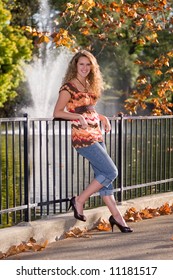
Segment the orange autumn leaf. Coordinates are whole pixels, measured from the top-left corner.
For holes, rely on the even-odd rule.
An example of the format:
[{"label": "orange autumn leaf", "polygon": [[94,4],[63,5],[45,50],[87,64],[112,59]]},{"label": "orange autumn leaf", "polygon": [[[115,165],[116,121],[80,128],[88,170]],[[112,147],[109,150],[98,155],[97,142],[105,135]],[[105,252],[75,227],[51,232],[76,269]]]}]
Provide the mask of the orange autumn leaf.
[{"label": "orange autumn leaf", "polygon": [[40,251],[46,248],[47,244],[48,244],[48,240],[46,240],[41,244],[37,244],[35,239],[32,236],[28,242],[22,242],[21,244],[17,245],[13,245],[8,249],[6,253],[4,253],[0,252],[0,259],[4,258],[3,259],[13,255],[17,255],[17,254],[31,250],[36,251]]},{"label": "orange autumn leaf", "polygon": [[24,26],[20,29],[30,32],[28,33],[32,33],[32,29],[33,30],[31,26]]},{"label": "orange autumn leaf", "polygon": [[173,74],[173,68],[170,68],[167,72],[166,70],[166,74],[169,73],[169,74]]},{"label": "orange autumn leaf", "polygon": [[158,76],[163,74],[162,71],[158,70],[155,70],[155,74],[158,75]]},{"label": "orange autumn leaf", "polygon": [[44,43],[48,43],[50,40],[48,36],[44,35],[42,35],[38,40],[37,44],[40,44],[46,42]]},{"label": "orange autumn leaf", "polygon": [[140,60],[138,58],[134,63],[138,65],[141,65],[145,63]]},{"label": "orange autumn leaf", "polygon": [[134,214],[130,214],[126,212],[124,216],[125,221],[128,222],[134,222],[135,221],[134,216]]},{"label": "orange autumn leaf", "polygon": [[145,39],[143,38],[141,38],[135,42],[140,45],[145,45],[146,43]]},{"label": "orange autumn leaf", "polygon": [[48,240],[46,240],[41,244],[42,248],[46,248],[48,244]]},{"label": "orange autumn leaf", "polygon": [[110,7],[112,10],[118,12],[116,13],[120,13],[121,10],[120,5],[114,2],[112,2],[111,4],[110,2]]},{"label": "orange autumn leaf", "polygon": [[162,215],[168,215],[172,213],[172,212],[171,208],[168,203],[166,203],[159,208],[159,213]]},{"label": "orange autumn leaf", "polygon": [[127,211],[134,213],[138,210],[137,209],[133,207],[132,207]]},{"label": "orange autumn leaf", "polygon": [[20,244],[16,247],[18,247],[18,251],[21,252],[29,251],[28,250],[28,249],[26,245],[27,244],[21,243],[23,244]]},{"label": "orange autumn leaf", "polygon": [[95,7],[95,1],[91,0],[82,0],[82,5],[81,6],[83,10],[88,12],[90,10],[94,7]]},{"label": "orange autumn leaf", "polygon": [[15,255],[19,253],[18,246],[14,245],[12,245],[8,250],[5,255],[7,257],[13,255]]},{"label": "orange autumn leaf", "polygon": [[76,227],[74,228],[73,228],[70,230],[64,233],[64,238],[72,238],[70,237],[78,238],[82,238],[80,237],[84,238],[82,237],[87,238],[91,236],[88,234],[87,235],[87,230],[88,232],[87,228],[81,229],[77,227]]},{"label": "orange autumn leaf", "polygon": [[132,207],[128,210],[127,210],[124,216],[125,221],[128,222],[136,222],[142,220],[142,219],[139,212],[135,209],[137,208]]},{"label": "orange autumn leaf", "polygon": [[143,220],[142,219],[142,218],[139,212],[135,212],[137,213],[134,213],[134,220],[135,222]]},{"label": "orange autumn leaf", "polygon": [[147,82],[147,77],[143,75],[144,76],[140,76],[137,78],[137,82],[141,84],[146,84]]},{"label": "orange autumn leaf", "polygon": [[31,244],[32,243],[36,243],[36,241],[32,236],[30,239]]},{"label": "orange autumn leaf", "polygon": [[97,228],[98,230],[103,231],[110,231],[111,228],[110,223],[106,222],[105,220],[101,220],[98,225]]},{"label": "orange autumn leaf", "polygon": [[153,217],[161,216],[160,215],[160,214],[157,208],[156,209],[150,208],[148,208],[149,213],[151,213]]},{"label": "orange autumn leaf", "polygon": [[149,219],[153,217],[152,214],[151,215],[146,207],[145,209],[143,209],[140,213],[140,214],[143,220],[144,219]]},{"label": "orange autumn leaf", "polygon": [[80,29],[80,32],[85,35],[89,35],[90,33],[89,29],[87,28],[84,28]]},{"label": "orange autumn leaf", "polygon": [[170,57],[173,57],[173,51],[171,51],[166,54]]},{"label": "orange autumn leaf", "polygon": [[46,247],[48,244],[48,240],[45,240],[43,243],[39,244],[33,243],[32,250],[35,251],[41,251],[46,248]]}]

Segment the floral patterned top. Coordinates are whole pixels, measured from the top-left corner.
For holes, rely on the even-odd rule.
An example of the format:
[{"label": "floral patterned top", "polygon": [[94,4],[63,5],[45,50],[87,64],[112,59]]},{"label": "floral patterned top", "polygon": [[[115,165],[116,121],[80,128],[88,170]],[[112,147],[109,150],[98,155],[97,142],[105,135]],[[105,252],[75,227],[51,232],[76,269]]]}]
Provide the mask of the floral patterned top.
[{"label": "floral patterned top", "polygon": [[95,109],[94,110],[94,105],[96,105],[96,100],[95,95],[89,92],[82,92],[77,89],[72,83],[65,83],[60,89],[60,91],[65,90],[66,90],[70,93],[71,97],[66,107],[67,111],[75,113],[76,112],[83,115],[86,120],[88,124],[88,125],[87,129],[82,129],[81,125],[79,120],[72,120],[72,143],[73,147],[77,148],[86,147],[93,144],[97,142],[103,142],[103,136],[100,127],[100,121],[99,116]]}]

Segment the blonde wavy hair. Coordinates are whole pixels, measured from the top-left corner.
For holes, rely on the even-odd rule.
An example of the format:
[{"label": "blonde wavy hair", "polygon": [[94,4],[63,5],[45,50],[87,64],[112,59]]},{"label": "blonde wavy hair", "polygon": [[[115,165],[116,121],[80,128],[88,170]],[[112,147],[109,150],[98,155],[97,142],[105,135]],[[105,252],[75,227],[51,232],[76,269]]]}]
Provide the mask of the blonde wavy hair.
[{"label": "blonde wavy hair", "polygon": [[63,84],[64,84],[68,82],[77,76],[77,63],[80,57],[87,57],[89,60],[91,64],[91,70],[88,76],[87,75],[87,80],[89,83],[93,94],[94,92],[96,99],[100,98],[103,88],[103,80],[99,65],[96,59],[93,54],[92,55],[89,51],[83,50],[76,53],[71,60],[68,66],[65,76],[63,80]]}]

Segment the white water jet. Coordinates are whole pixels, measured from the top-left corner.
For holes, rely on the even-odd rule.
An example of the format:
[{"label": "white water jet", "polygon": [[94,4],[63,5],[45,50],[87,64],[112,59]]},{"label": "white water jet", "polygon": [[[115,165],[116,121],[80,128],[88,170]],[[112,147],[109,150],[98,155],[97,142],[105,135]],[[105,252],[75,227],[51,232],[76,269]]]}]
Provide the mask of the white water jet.
[{"label": "white water jet", "polygon": [[59,54],[55,55],[51,55],[51,53],[47,52],[44,63],[43,64],[42,58],[36,58],[34,62],[26,67],[25,72],[32,98],[33,102],[32,107],[26,109],[29,116],[34,117],[52,117],[53,112],[53,108],[55,105],[56,100],[58,96],[58,92],[65,72],[67,63],[66,61],[67,59],[66,54],[62,50]]},{"label": "white water jet", "polygon": [[[47,118],[52,117],[53,111],[58,95],[59,89],[67,67],[71,54],[69,50],[65,48],[58,49],[54,46],[52,42],[47,43],[41,43],[39,50],[39,55],[34,57],[32,62],[28,65],[25,66],[25,74],[29,87],[33,103],[32,107],[25,108],[25,112],[28,113],[29,117],[43,118]],[[53,12],[50,10],[48,0],[40,0],[40,8],[38,13],[34,17],[37,23],[38,31],[42,32],[44,31],[52,33],[52,24]],[[58,12],[54,11],[54,15]]]}]

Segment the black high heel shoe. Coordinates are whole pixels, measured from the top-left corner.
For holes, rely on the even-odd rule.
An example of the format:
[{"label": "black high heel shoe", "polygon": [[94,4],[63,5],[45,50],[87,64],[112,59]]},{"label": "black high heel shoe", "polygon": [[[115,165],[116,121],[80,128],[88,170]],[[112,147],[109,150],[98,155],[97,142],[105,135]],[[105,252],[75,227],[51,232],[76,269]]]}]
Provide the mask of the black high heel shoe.
[{"label": "black high heel shoe", "polygon": [[68,208],[69,211],[71,207],[74,212],[74,217],[79,220],[85,222],[86,222],[86,217],[83,215],[79,214],[77,210],[75,201],[75,197],[72,197],[70,200],[69,210]]},{"label": "black high heel shoe", "polygon": [[129,233],[134,231],[129,227],[123,226],[118,223],[114,218],[115,217],[111,216],[109,218],[110,225],[111,224],[112,231],[113,233],[113,228],[115,224],[118,228],[119,228],[121,232],[125,233]]}]

